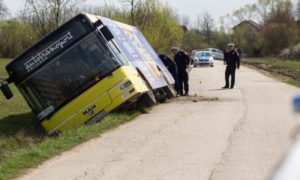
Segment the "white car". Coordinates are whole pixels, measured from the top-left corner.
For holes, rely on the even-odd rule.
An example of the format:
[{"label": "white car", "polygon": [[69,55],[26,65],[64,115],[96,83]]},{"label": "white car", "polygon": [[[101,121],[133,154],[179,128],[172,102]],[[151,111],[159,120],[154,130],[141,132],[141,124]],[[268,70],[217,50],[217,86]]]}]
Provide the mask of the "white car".
[{"label": "white car", "polygon": [[202,65],[209,65],[210,67],[214,67],[214,59],[213,55],[211,51],[199,51],[195,53],[194,60],[194,67],[198,67]]},{"label": "white car", "polygon": [[223,60],[224,58],[224,52],[218,49],[212,48],[206,48],[208,49],[204,49],[204,51],[211,51],[213,55],[214,58],[217,59]]}]

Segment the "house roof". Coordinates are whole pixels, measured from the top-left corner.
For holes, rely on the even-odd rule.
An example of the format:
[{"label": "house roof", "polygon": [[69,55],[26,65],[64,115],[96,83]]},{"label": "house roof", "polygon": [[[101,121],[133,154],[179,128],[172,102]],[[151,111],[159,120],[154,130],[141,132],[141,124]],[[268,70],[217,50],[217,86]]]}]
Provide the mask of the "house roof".
[{"label": "house roof", "polygon": [[247,20],[243,21],[237,25],[232,28],[233,30],[246,23],[249,24],[257,30],[259,31],[262,30],[262,26],[252,20]]}]

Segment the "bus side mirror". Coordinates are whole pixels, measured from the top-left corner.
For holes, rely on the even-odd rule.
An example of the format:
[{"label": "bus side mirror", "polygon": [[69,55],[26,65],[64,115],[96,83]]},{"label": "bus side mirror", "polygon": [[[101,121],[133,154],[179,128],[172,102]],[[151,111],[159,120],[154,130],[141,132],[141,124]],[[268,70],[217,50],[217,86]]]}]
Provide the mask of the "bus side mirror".
[{"label": "bus side mirror", "polygon": [[99,18],[94,24],[96,28],[97,28],[103,25],[103,23]]},{"label": "bus side mirror", "polygon": [[2,92],[6,98],[7,99],[11,99],[13,96],[13,94],[9,87],[7,83],[1,83],[1,87],[0,87]]},{"label": "bus side mirror", "polygon": [[107,26],[103,26],[100,30],[103,35],[107,41],[111,41],[114,37],[113,35]]}]

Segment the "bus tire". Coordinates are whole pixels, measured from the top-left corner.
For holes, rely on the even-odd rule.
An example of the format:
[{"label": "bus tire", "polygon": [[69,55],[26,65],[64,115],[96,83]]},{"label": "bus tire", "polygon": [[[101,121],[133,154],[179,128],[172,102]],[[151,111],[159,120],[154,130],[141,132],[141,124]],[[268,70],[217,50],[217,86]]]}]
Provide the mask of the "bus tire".
[{"label": "bus tire", "polygon": [[141,102],[147,107],[150,107],[156,104],[157,102],[155,98],[155,96],[152,91],[147,91],[147,92],[143,94],[141,98]]},{"label": "bus tire", "polygon": [[170,85],[163,87],[164,93],[165,91],[166,97],[167,99],[171,99],[171,98],[175,97],[175,93],[172,86]]}]

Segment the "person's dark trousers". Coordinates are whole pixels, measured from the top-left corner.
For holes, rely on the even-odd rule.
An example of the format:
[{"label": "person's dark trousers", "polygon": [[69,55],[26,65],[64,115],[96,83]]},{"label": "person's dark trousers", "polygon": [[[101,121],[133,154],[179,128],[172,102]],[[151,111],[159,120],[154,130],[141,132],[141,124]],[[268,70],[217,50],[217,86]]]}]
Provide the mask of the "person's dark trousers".
[{"label": "person's dark trousers", "polygon": [[[231,87],[229,88],[234,88],[235,83],[235,79],[236,67],[234,66],[227,66],[226,68],[225,75],[225,79],[226,83],[225,87],[227,88]],[[229,79],[231,75],[231,83],[229,87]]]},{"label": "person's dark trousers", "polygon": [[179,71],[179,77],[178,75],[179,83],[179,91],[180,95],[184,95],[183,90],[184,88],[185,94],[188,94],[189,92],[189,77],[188,73],[184,70],[183,71]]},{"label": "person's dark trousers", "polygon": [[175,81],[174,87],[178,95],[179,93],[180,95],[179,89],[179,85],[178,74],[172,73],[172,75]]}]

